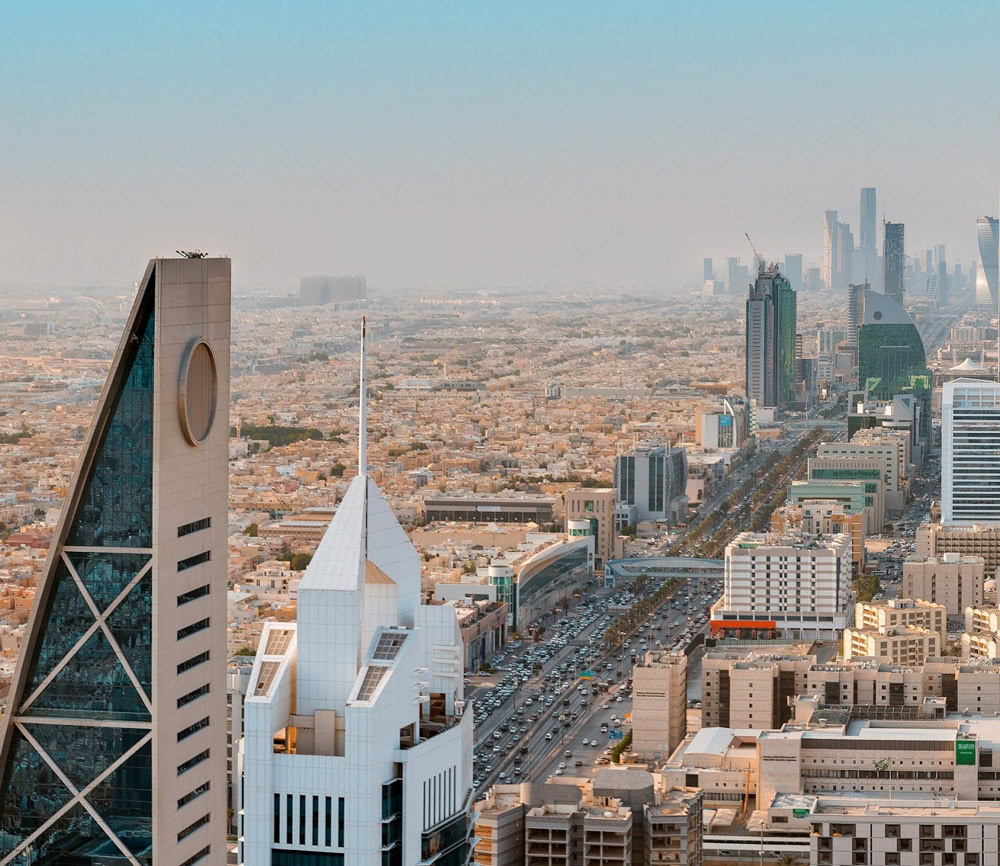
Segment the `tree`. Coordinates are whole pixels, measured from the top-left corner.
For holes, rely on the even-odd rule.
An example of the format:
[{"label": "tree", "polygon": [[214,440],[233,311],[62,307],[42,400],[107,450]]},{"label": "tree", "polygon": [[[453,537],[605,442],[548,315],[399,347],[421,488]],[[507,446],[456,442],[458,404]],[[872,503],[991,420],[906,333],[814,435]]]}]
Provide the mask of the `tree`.
[{"label": "tree", "polygon": [[290,566],[294,571],[304,571],[311,561],[313,555],[310,553],[298,552],[291,555]]},{"label": "tree", "polygon": [[258,537],[258,530],[259,532],[258,524],[255,522],[250,524],[243,530],[243,534],[250,537]]}]

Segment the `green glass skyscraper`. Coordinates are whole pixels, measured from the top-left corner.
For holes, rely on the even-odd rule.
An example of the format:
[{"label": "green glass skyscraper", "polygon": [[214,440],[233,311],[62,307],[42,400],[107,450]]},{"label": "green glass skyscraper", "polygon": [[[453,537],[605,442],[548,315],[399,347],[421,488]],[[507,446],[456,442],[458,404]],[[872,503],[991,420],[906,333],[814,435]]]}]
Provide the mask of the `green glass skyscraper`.
[{"label": "green glass skyscraper", "polygon": [[750,291],[746,306],[746,391],[748,397],[757,401],[757,405],[766,408],[780,406],[795,399],[796,347],[796,295],[789,282],[780,272],[777,263],[766,268],[761,262],[756,280]]}]

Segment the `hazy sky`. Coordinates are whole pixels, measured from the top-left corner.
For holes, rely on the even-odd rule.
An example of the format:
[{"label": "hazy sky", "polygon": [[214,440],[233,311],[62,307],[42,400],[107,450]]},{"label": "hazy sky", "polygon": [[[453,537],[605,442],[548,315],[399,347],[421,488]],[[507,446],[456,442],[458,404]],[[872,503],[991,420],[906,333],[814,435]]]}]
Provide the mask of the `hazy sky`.
[{"label": "hazy sky", "polygon": [[375,286],[527,284],[665,286],[699,272],[702,255],[749,254],[743,231],[771,258],[798,250],[814,261],[821,251],[823,210],[835,206],[857,228],[859,187],[874,184],[887,218],[906,222],[908,254],[944,241],[950,261],[975,257],[975,218],[997,210],[1000,3],[616,2],[206,2],[10,2],[0,5],[0,280],[74,284],[137,279],[148,256],[196,247],[234,257],[234,280],[245,285],[291,286],[309,272],[364,272]]}]

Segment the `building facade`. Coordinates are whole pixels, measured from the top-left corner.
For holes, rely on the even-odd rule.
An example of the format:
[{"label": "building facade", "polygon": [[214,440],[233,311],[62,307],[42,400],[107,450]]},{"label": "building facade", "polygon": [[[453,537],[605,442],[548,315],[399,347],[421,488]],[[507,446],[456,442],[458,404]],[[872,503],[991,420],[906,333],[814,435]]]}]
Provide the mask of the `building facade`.
[{"label": "building facade", "polygon": [[884,222],[884,229],[883,264],[884,294],[898,306],[903,308],[904,298],[904,281],[906,265],[904,247],[904,224],[898,223]]},{"label": "building facade", "polygon": [[632,749],[637,755],[655,759],[669,756],[686,735],[686,687],[687,657],[682,653],[649,651],[633,669]]},{"label": "building facade", "polygon": [[726,547],[723,597],[713,606],[710,624],[713,633],[778,630],[786,637],[827,637],[837,641],[848,623],[852,567],[852,540],[846,535],[826,536],[791,535],[781,536],[743,532]]},{"label": "building facade", "polygon": [[616,457],[614,480],[617,493],[616,516],[617,529],[642,521],[676,521],[686,516],[687,501],[686,492],[688,472],[686,448],[640,442],[629,454],[620,454]]},{"label": "building facade", "polygon": [[946,525],[1000,524],[1000,384],[987,380],[957,379],[944,384],[942,398],[942,453],[941,522]]},{"label": "building facade", "polygon": [[575,488],[567,491],[565,495],[565,515],[567,532],[570,532],[569,521],[586,521],[590,527],[590,533],[595,539],[595,566],[601,570],[606,562],[619,556],[616,543],[615,508],[617,496],[615,488]]},{"label": "building facade", "polygon": [[336,866],[347,863],[464,865],[468,862],[472,781],[473,718],[463,698],[463,640],[451,606],[420,604],[421,560],[367,470],[364,353],[362,348],[359,469],[301,581],[297,623],[265,623],[245,699],[240,816],[239,862],[251,866]]},{"label": "building facade", "polygon": [[980,265],[977,271],[975,289],[977,306],[982,310],[995,311],[998,307],[998,241],[1000,241],[1000,223],[996,218],[984,217],[977,220],[977,232],[980,257]]},{"label": "building facade", "polygon": [[764,408],[778,407],[795,400],[796,368],[796,294],[775,263],[765,269],[762,262],[746,303],[746,396]]},{"label": "building facade", "polygon": [[909,557],[903,562],[902,595],[906,598],[919,599],[944,605],[951,616],[963,616],[967,606],[981,605],[983,601],[985,564],[983,558],[952,553],[946,553],[938,556],[923,558],[916,556]]},{"label": "building facade", "polygon": [[67,495],[35,603],[3,725],[0,761],[0,861],[6,866],[41,863],[105,864],[217,863],[224,859],[226,824],[226,599],[230,302],[229,259],[152,259],[142,280]]}]

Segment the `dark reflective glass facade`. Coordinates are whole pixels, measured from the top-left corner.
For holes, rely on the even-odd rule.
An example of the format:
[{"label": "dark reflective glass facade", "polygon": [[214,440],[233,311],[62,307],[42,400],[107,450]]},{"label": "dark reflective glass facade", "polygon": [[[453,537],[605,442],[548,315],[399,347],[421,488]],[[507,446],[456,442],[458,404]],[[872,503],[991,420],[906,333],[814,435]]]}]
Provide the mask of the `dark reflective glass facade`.
[{"label": "dark reflective glass facade", "polygon": [[[69,659],[67,655],[95,625],[95,617],[61,555],[57,560],[38,615],[39,634],[32,639],[25,691],[16,697],[25,730],[78,789],[86,787],[150,734],[148,728],[131,726],[150,722],[150,713],[103,629],[96,628]],[[153,281],[146,285],[133,339],[128,340],[117,393],[110,397],[109,419],[97,444],[66,538],[65,546],[148,548],[152,543],[153,387]],[[125,866],[129,861],[80,801],[42,831],[53,815],[71,800],[70,792],[20,730],[13,729],[0,779],[0,859],[14,851],[37,831],[42,830],[12,862],[16,866]],[[142,864],[151,864],[152,826],[152,772],[150,743],[146,742],[87,794],[86,802]],[[147,695],[151,692],[151,573],[146,574],[106,619],[108,628]],[[64,552],[99,611],[105,612],[148,562],[149,554]],[[74,719],[118,721],[119,725],[104,727],[75,724]],[[27,707],[25,702],[65,659],[66,662]],[[65,720],[57,724],[35,723],[41,716]]]},{"label": "dark reflective glass facade", "polygon": [[916,327],[910,323],[894,324],[866,324],[859,330],[859,379],[861,384],[874,397],[881,399],[890,399],[894,395],[912,387],[912,377],[928,376],[923,344]]},{"label": "dark reflective glass facade", "polygon": [[[137,326],[137,333],[142,335],[125,382],[114,403],[112,420],[107,426],[83,490],[74,523],[67,538],[67,545],[149,548],[152,544],[152,448],[154,368],[153,361],[154,319],[150,305],[147,315]],[[153,285],[151,280],[147,294],[152,298]]]}]

